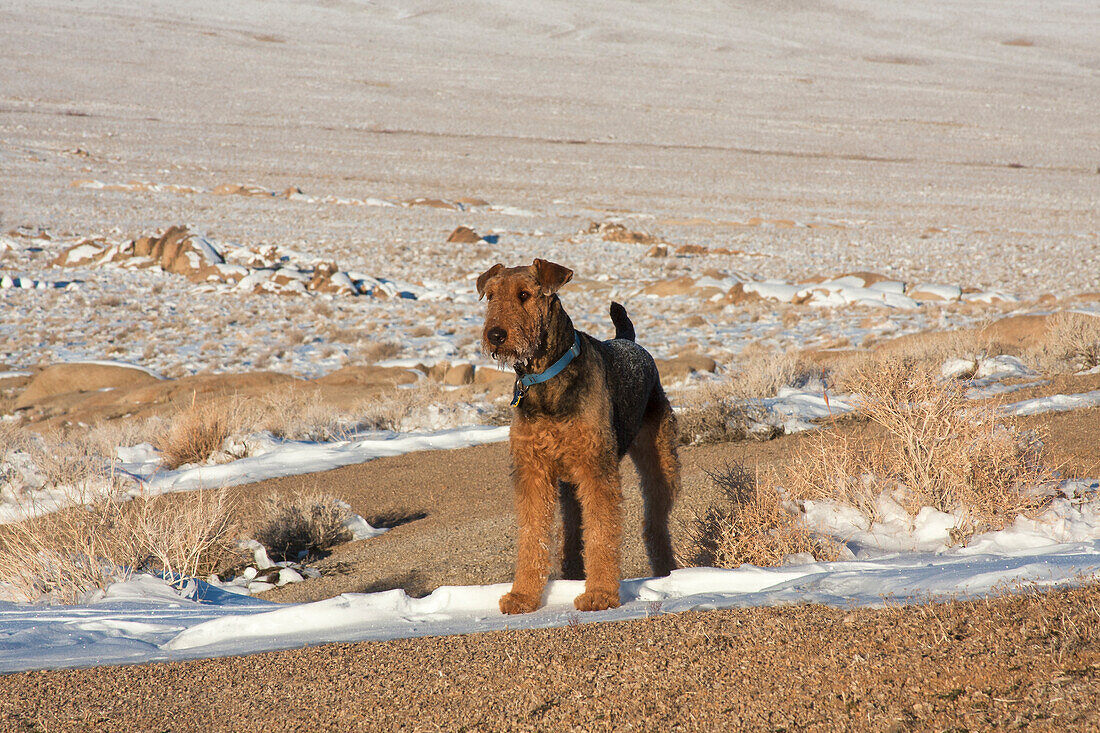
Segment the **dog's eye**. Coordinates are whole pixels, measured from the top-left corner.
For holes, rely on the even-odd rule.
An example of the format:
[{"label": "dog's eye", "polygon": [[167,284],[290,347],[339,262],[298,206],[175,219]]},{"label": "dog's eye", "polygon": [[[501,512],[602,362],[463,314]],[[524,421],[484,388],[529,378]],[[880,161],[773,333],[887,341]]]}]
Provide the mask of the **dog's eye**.
[{"label": "dog's eye", "polygon": [[493,293],[489,293],[485,295],[487,301],[492,301],[493,297]]},{"label": "dog's eye", "polygon": [[518,293],[518,297],[521,302],[524,302],[528,300],[530,296],[530,293],[526,291],[521,291]]}]

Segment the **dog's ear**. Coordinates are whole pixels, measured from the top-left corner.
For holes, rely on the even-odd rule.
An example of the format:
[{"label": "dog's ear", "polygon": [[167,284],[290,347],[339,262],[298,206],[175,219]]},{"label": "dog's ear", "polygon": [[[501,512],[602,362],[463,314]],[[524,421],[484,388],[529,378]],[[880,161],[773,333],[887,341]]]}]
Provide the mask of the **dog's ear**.
[{"label": "dog's ear", "polygon": [[479,301],[484,296],[486,283],[493,277],[503,268],[503,264],[497,263],[488,270],[479,276],[477,280],[476,286],[479,297]]},{"label": "dog's ear", "polygon": [[551,295],[555,293],[573,277],[573,271],[563,266],[541,259],[535,259],[532,266],[535,271],[536,279],[542,289],[544,295]]}]

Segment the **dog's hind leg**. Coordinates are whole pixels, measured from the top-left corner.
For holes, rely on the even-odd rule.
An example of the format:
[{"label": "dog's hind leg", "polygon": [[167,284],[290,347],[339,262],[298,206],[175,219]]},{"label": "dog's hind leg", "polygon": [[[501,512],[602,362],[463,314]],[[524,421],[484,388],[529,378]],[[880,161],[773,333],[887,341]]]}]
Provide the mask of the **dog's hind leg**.
[{"label": "dog's hind leg", "polygon": [[658,384],[651,394],[641,428],[629,452],[639,474],[644,503],[644,516],[643,535],[652,572],[656,576],[666,576],[676,567],[668,525],[670,511],[680,488],[680,465],[677,453],[678,434],[675,416],[662,388]]},{"label": "dog's hind leg", "polygon": [[562,578],[569,580],[583,580],[585,576],[583,556],[582,515],[582,507],[576,495],[576,488],[575,484],[560,481],[559,486],[560,503],[563,526],[562,555]]}]

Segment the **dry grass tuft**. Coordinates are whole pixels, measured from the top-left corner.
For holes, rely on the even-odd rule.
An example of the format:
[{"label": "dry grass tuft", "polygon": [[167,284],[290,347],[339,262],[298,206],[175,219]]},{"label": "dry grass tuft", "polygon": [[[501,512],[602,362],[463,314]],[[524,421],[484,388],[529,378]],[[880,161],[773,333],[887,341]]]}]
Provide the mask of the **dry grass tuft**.
[{"label": "dry grass tuft", "polygon": [[1073,372],[1087,370],[1100,365],[1100,317],[1079,313],[1060,313],[1050,318],[1050,326],[1046,339],[1029,354],[1030,359],[1044,372]]},{"label": "dry grass tuft", "polygon": [[240,421],[232,403],[224,401],[207,401],[193,404],[175,416],[171,421],[168,430],[154,441],[154,445],[162,454],[165,467],[172,470],[187,464],[204,462],[220,450]]},{"label": "dry grass tuft", "polygon": [[235,520],[239,509],[225,488],[214,491],[197,491],[175,496],[154,498],[140,497],[122,508],[123,523],[143,556],[141,567],[181,578],[209,575],[236,563],[243,557],[237,545],[239,529]]},{"label": "dry grass tuft", "polygon": [[990,404],[974,404],[965,398],[962,386],[953,382],[941,385],[932,373],[913,369],[899,361],[884,361],[874,369],[860,372],[853,385],[863,397],[855,413],[883,431],[880,439],[853,438],[831,430],[809,437],[808,449],[794,457],[784,484],[794,497],[835,500],[857,507],[872,521],[878,496],[888,490],[911,515],[925,506],[964,516],[957,535],[964,539],[974,532],[1003,529],[1020,515],[1032,515],[1044,502],[1033,490],[1052,480],[1052,473],[1042,465],[1039,439],[1001,418]]},{"label": "dry grass tuft", "polygon": [[708,475],[721,492],[721,499],[702,513],[697,513],[687,530],[686,546],[688,550],[679,559],[684,565],[732,568],[745,564],[760,566],[779,566],[790,556],[807,553],[819,560],[835,560],[839,556],[836,544],[816,537],[805,527],[796,511],[790,511],[776,487],[751,474],[742,463],[735,463]]},{"label": "dry grass tuft", "polygon": [[256,539],[265,546],[275,560],[297,560],[303,556],[315,555],[352,540],[352,533],[343,523],[352,516],[344,503],[329,495],[318,493],[297,493],[291,496],[278,493],[265,497],[262,504],[262,517],[258,528],[255,532]]},{"label": "dry grass tuft", "polygon": [[755,351],[744,354],[727,379],[720,382],[709,382],[685,396],[683,410],[677,413],[681,443],[692,445],[709,444],[754,438],[768,440],[782,433],[778,428],[770,429],[762,421],[762,410],[752,400],[774,396],[780,388],[799,382],[807,373],[806,365],[798,359],[794,352]]},{"label": "dry grass tuft", "polygon": [[174,581],[210,572],[237,560],[234,510],[224,490],[213,492],[198,492],[178,497],[128,501],[116,494],[93,502],[0,527],[0,579],[18,599],[33,603],[44,598],[55,603],[78,603],[117,580],[125,579],[134,569],[162,573]]},{"label": "dry grass tuft", "polygon": [[297,392],[274,392],[252,403],[251,429],[266,430],[278,438],[292,440],[327,441],[344,440],[361,427],[354,414],[324,403],[317,393]]},{"label": "dry grass tuft", "polygon": [[393,341],[373,341],[365,344],[359,351],[359,356],[363,362],[369,364],[398,357],[401,353],[403,347],[401,343]]}]

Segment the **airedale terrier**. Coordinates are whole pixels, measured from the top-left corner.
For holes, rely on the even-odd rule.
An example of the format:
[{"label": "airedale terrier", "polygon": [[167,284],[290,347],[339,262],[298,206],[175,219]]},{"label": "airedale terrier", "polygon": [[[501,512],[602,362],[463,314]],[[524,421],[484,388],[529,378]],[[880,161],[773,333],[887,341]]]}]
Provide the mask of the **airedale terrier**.
[{"label": "airedale terrier", "polygon": [[601,341],[575,329],[556,292],[574,275],[569,268],[536,258],[531,266],[507,268],[497,263],[477,279],[477,292],[488,300],[482,345],[497,360],[512,363],[517,375],[510,440],[519,532],[515,578],[511,591],[499,600],[503,614],[532,612],[539,604],[549,573],[548,544],[556,498],[560,498],[563,523],[562,573],[566,579],[586,579],[585,590],[574,602],[578,610],[602,610],[619,606],[622,499],[619,463],[628,452],[639,472],[644,503],[643,535],[652,572],[658,576],[668,575],[675,567],[667,519],[680,485],[680,469],[676,451],[676,422],[652,357],[634,342],[634,327],[622,306],[612,302],[610,312],[617,333],[614,340]]}]

